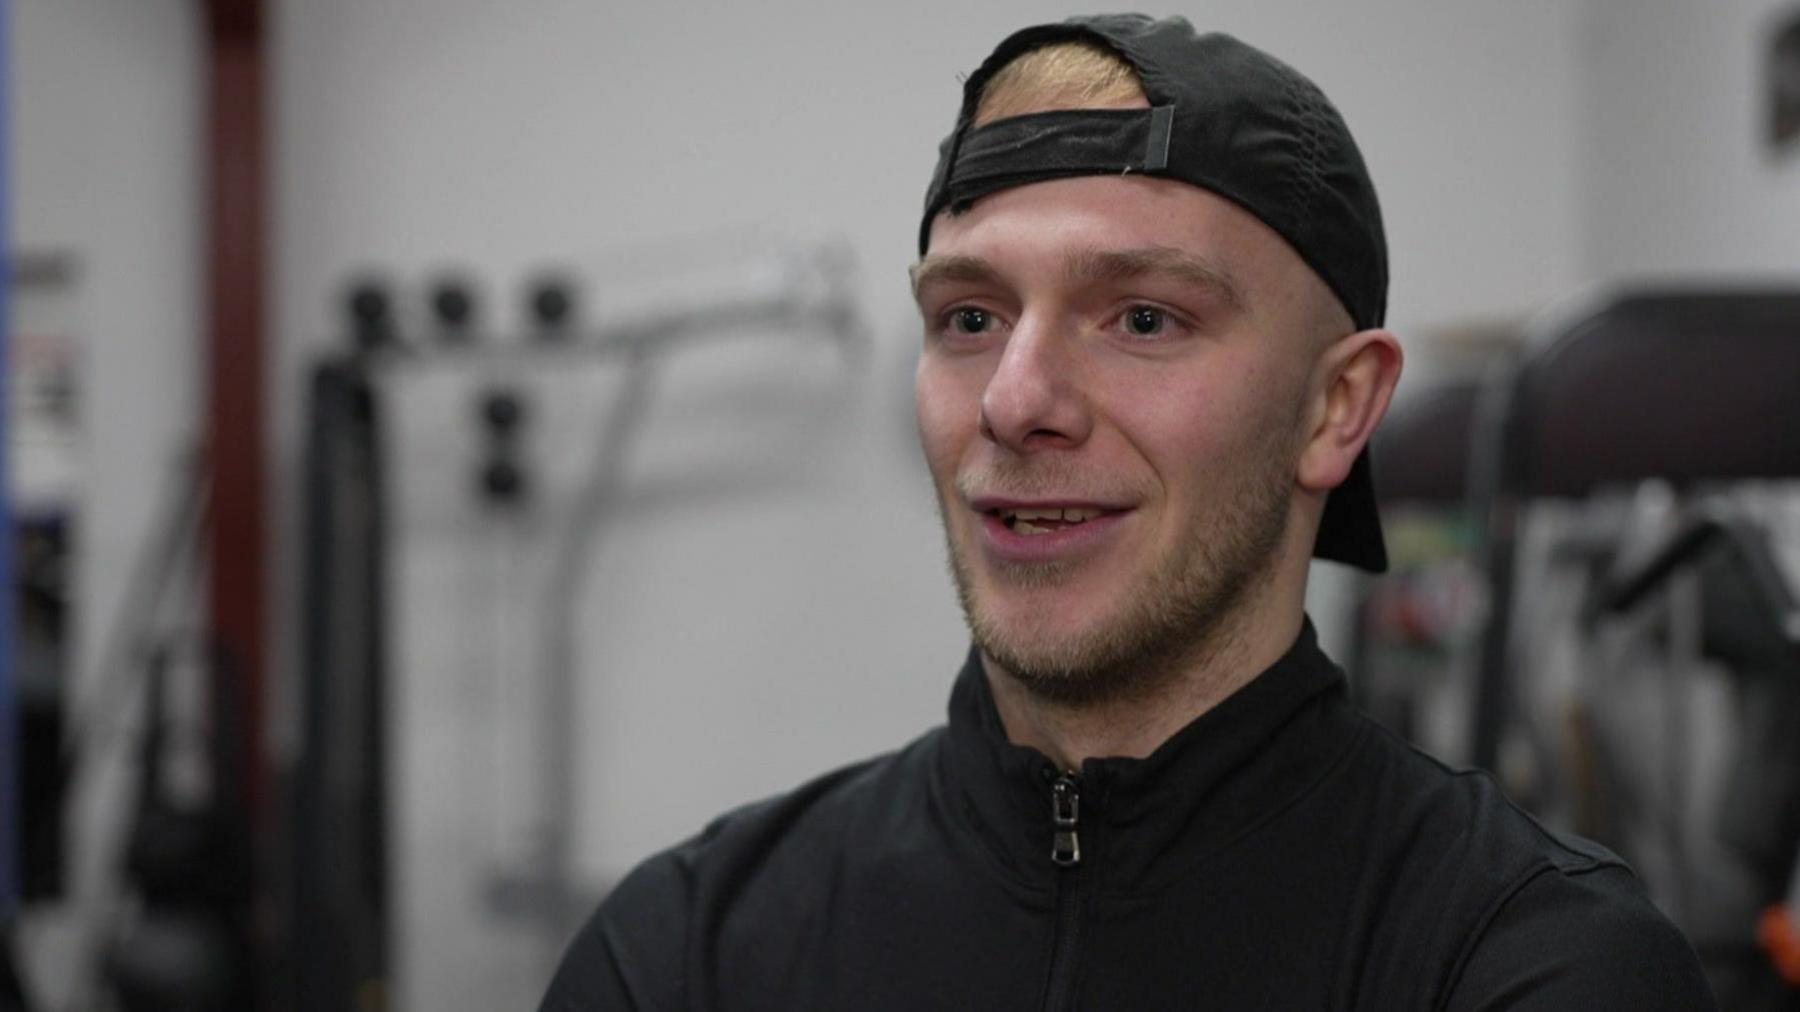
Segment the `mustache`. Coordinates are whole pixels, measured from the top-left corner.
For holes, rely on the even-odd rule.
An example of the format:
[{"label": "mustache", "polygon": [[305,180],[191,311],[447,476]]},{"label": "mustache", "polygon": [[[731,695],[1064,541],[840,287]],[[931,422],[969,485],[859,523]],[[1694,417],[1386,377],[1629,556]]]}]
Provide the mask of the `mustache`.
[{"label": "mustache", "polygon": [[1139,484],[1124,480],[1116,475],[1093,471],[1065,457],[1042,456],[1033,458],[1000,458],[965,469],[956,476],[954,483],[957,492],[966,500],[981,496],[995,496],[1025,498],[1055,496],[1105,503],[1136,502],[1149,497],[1147,491]]}]

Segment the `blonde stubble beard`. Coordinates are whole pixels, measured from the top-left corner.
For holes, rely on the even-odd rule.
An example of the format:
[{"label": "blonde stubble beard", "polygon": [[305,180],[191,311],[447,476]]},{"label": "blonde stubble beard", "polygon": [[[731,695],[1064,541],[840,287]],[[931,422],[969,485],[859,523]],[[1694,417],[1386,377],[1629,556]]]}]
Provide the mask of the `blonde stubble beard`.
[{"label": "blonde stubble beard", "polygon": [[[1240,476],[1235,488],[1220,498],[1208,522],[1198,523],[1131,588],[1112,616],[1079,633],[1060,637],[1008,626],[984,607],[969,560],[944,519],[950,569],[967,624],[979,650],[1036,698],[1064,707],[1087,707],[1151,697],[1187,672],[1201,669],[1229,648],[1247,617],[1243,613],[1272,575],[1286,535],[1293,493],[1293,453],[1279,437],[1246,453],[1243,460],[1223,470]],[[984,489],[1005,488],[1022,497],[1047,489],[1088,488],[1057,472],[1059,465],[1030,465],[1018,461],[989,468],[975,485]],[[1005,563],[990,566],[997,579],[1024,590],[1051,589],[1076,577],[1082,563],[1061,561],[1042,564]],[[947,509],[940,493],[940,515]]]}]

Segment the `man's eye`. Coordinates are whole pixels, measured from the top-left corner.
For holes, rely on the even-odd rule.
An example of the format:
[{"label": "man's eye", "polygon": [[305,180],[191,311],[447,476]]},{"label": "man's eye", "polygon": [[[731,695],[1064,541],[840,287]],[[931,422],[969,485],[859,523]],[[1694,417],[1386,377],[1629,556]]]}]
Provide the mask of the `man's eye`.
[{"label": "man's eye", "polygon": [[1167,315],[1163,310],[1150,306],[1134,306],[1127,310],[1124,317],[1125,328],[1132,334],[1139,336],[1151,336],[1162,332],[1167,322]]},{"label": "man's eye", "polygon": [[988,330],[992,323],[991,314],[984,310],[972,307],[963,307],[952,311],[951,318],[952,328],[961,333],[972,334],[982,333]]}]

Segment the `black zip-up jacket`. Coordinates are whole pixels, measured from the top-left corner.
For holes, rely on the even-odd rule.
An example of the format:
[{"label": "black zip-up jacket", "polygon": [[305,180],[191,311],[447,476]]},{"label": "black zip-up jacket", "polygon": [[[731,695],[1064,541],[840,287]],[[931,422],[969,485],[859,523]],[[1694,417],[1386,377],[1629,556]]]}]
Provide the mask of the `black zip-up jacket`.
[{"label": "black zip-up jacket", "polygon": [[543,1003],[543,1009],[841,1010],[1482,1009],[1708,1009],[1714,1004],[1692,948],[1646,899],[1627,867],[1600,846],[1549,832],[1512,806],[1485,774],[1453,772],[1373,724],[1347,702],[1342,673],[1318,650],[1310,625],[1278,663],[1143,759],[1091,759],[1074,775],[1005,737],[978,657],[972,653],[952,692],[948,723],[896,753],[835,772],[782,796],[726,814],[696,838],[646,861],[614,891],[574,941]]}]

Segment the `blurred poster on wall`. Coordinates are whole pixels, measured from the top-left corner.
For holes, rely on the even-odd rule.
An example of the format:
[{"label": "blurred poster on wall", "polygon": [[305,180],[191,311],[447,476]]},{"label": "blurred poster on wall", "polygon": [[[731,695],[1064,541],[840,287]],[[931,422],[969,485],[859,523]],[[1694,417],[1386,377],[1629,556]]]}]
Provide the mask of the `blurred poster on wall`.
[{"label": "blurred poster on wall", "polygon": [[75,528],[85,457],[81,426],[83,353],[78,322],[80,271],[73,255],[21,250],[12,262],[6,381],[7,490],[12,506],[15,617],[14,668],[19,693],[22,764],[22,896],[27,902],[60,894],[62,886],[62,752],[65,709],[69,699],[71,555],[78,537]]}]

